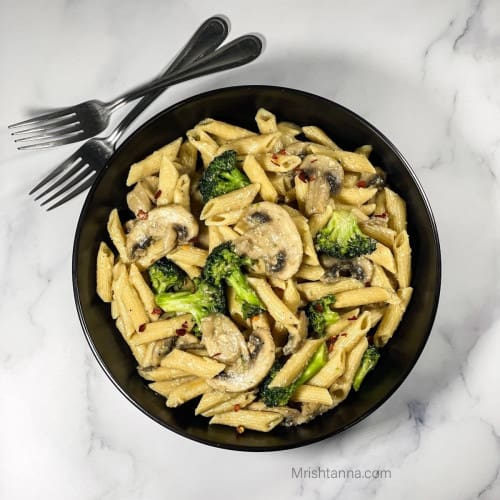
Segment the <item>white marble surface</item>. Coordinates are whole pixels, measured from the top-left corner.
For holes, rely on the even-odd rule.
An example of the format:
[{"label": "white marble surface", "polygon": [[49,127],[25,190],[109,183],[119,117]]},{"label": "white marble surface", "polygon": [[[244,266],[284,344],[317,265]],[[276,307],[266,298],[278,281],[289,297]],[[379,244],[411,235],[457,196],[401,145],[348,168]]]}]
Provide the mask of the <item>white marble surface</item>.
[{"label": "white marble surface", "polygon": [[[441,500],[500,499],[500,426],[499,215],[500,141],[500,4],[497,0],[319,1],[161,1],[60,1],[1,1],[0,6],[0,216],[0,492],[0,499],[93,499],[216,498],[407,499],[435,498]],[[117,392],[95,361],[85,341],[75,311],[71,286],[70,259],[74,230],[84,196],[47,215],[26,194],[35,181],[75,149],[74,145],[41,153],[17,152],[6,131],[6,125],[24,117],[29,109],[69,104],[93,97],[109,98],[157,73],[205,17],[222,12],[232,20],[232,37],[251,30],[263,33],[268,41],[264,56],[248,67],[198,80],[168,91],[140,118],[140,122],[179,99],[209,89],[236,83],[280,84],[307,90],[333,99],[363,115],[393,139],[413,165],[433,205],[441,238],[444,268],[442,298],[433,333],[415,369],[395,395],[372,416],[336,438],[290,452],[247,454],[209,448],[179,437],[146,418]],[[301,467],[391,469],[391,479],[293,479],[290,468]]]}]

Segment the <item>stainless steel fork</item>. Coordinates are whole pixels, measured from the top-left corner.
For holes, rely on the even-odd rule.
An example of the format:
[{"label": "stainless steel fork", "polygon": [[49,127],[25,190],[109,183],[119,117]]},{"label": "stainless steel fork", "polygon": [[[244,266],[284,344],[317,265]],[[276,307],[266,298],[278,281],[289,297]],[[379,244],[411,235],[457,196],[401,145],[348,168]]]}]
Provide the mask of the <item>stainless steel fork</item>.
[{"label": "stainless steel fork", "polygon": [[[150,94],[142,98],[107,137],[90,139],[61,164],[54,169],[33,188],[29,194],[33,194],[49,183],[51,183],[44,191],[36,196],[35,201],[51,193],[51,196],[43,201],[42,205],[49,203],[63,194],[69,192],[65,196],[48,208],[50,210],[68,201],[89,187],[93,182],[98,172],[104,169],[109,159],[115,150],[118,141],[126,130],[142,111],[148,107],[165,89]],[[185,67],[215,50],[227,37],[229,30],[228,22],[223,17],[215,16],[206,20],[198,29],[169,66],[158,78],[159,79],[179,69]],[[52,192],[58,188],[57,192]]]},{"label": "stainless steel fork", "polygon": [[109,102],[103,102],[96,100],[91,100],[9,126],[13,130],[12,135],[26,134],[22,137],[15,140],[19,143],[30,143],[17,149],[41,149],[76,142],[92,137],[106,128],[112,113],[129,102],[157,90],[188,80],[209,74],[237,67],[253,61],[262,52],[262,41],[254,35],[244,35],[188,66],[180,68],[161,79],[143,85]]}]

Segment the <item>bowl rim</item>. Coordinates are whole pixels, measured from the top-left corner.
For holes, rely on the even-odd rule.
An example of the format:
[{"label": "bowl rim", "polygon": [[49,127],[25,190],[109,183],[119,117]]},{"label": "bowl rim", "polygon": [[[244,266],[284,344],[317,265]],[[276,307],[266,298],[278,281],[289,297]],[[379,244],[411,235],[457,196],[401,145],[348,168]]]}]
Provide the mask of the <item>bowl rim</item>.
[{"label": "bowl rim", "polygon": [[[243,85],[232,85],[203,92],[183,99],[161,110],[128,135],[124,141],[118,146],[109,159],[105,168],[99,172],[86,197],[79,216],[75,232],[72,254],[72,285],[74,298],[79,320],[88,344],[99,365],[118,391],[131,403],[144,414],[165,428],[190,440],[221,449],[257,452],[278,451],[308,446],[332,437],[354,426],[372,414],[386,402],[401,386],[415,366],[422,353],[432,331],[435,320],[440,298],[442,275],[441,248],[435,218],[427,196],[418,178],[407,160],[395,145],[379,130],[364,118],[350,109],[334,101],[303,90],[283,86],[247,84]],[[359,122],[372,133],[380,138],[390,149],[407,171],[421,198],[430,222],[430,227],[436,255],[436,262],[433,306],[429,316],[429,326],[415,356],[401,373],[396,382],[387,394],[354,420],[333,431],[326,432],[313,438],[299,439],[295,442],[277,445],[268,445],[256,447],[245,445],[219,443],[193,435],[186,431],[173,427],[149,412],[124,390],[115,379],[96,348],[85,320],[80,297],[77,268],[81,233],[94,193],[115,157],[132,140],[161,116],[187,104],[222,92],[242,90],[244,89],[258,91],[276,91],[295,94],[332,104]]]}]

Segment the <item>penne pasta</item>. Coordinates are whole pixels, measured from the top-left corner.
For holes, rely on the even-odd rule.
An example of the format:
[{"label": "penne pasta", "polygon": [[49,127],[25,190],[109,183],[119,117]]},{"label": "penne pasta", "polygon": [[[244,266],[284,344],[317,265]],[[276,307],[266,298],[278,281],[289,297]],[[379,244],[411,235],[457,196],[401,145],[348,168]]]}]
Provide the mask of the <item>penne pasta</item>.
[{"label": "penne pasta", "polygon": [[112,302],[112,285],[113,277],[114,255],[108,246],[103,242],[101,242],[99,248],[97,256],[96,279],[96,291],[100,298],[105,302]]}]

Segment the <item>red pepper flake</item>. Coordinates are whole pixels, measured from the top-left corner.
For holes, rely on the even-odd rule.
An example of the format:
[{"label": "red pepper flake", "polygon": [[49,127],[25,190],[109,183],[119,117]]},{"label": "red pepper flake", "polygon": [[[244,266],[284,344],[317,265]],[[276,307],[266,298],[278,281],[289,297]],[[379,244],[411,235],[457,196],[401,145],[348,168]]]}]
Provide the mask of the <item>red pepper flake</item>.
[{"label": "red pepper flake", "polygon": [[271,155],[272,160],[277,160],[279,159],[278,154],[275,153]]},{"label": "red pepper flake", "polygon": [[357,316],[353,315],[355,316],[348,317],[348,320],[352,321],[357,319]]},{"label": "red pepper flake", "polygon": [[342,332],[339,336],[343,336],[343,337],[347,336],[347,333],[346,332]]},{"label": "red pepper flake", "polygon": [[314,305],[314,308],[316,311],[321,313],[324,312],[324,308],[323,308],[322,304],[318,303]]},{"label": "red pepper flake", "polygon": [[158,307],[156,307],[152,310],[152,314],[160,315],[162,314],[162,310]]},{"label": "red pepper flake", "polygon": [[245,431],[245,427],[242,425],[238,425],[236,428],[236,432],[239,434],[243,434]]},{"label": "red pepper flake", "polygon": [[241,408],[239,404],[235,404],[233,409],[234,409],[235,412],[238,412]]},{"label": "red pepper flake", "polygon": [[198,243],[199,240],[197,236],[194,237],[189,240],[189,243],[195,244]]},{"label": "red pepper flake", "polygon": [[371,286],[371,282],[369,281],[367,281],[364,283],[365,287],[369,287]]},{"label": "red pepper flake", "polygon": [[359,180],[361,181],[358,181],[356,185],[358,186],[356,187],[365,188],[367,186],[367,182],[363,180]]},{"label": "red pepper flake", "polygon": [[374,214],[374,217],[383,218],[387,218],[387,214],[385,211],[384,213],[378,214]]},{"label": "red pepper flake", "polygon": [[183,329],[187,329],[188,327],[189,326],[187,321],[184,321],[181,326],[182,326]]},{"label": "red pepper flake", "polygon": [[137,217],[142,220],[147,220],[148,218],[148,213],[140,209],[137,213]]},{"label": "red pepper flake", "polygon": [[180,336],[184,336],[187,332],[188,331],[184,328],[180,328],[175,330],[176,335]]},{"label": "red pepper flake", "polygon": [[141,324],[138,329],[140,333],[141,332],[144,332],[146,327],[146,324]]},{"label": "red pepper flake", "polygon": [[328,352],[330,353],[333,351],[334,347],[334,345],[338,337],[337,336],[333,336],[329,338],[328,338],[326,342]]},{"label": "red pepper flake", "polygon": [[308,177],[306,173],[302,171],[301,171],[298,176],[298,177],[302,182],[307,183],[308,181]]},{"label": "red pepper flake", "polygon": [[281,149],[279,152],[280,155],[284,155],[288,154],[286,150],[287,149]]},{"label": "red pepper flake", "polygon": [[311,159],[310,163],[313,163],[318,161],[317,158],[312,160]]},{"label": "red pepper flake", "polygon": [[154,198],[157,199],[161,196],[162,192],[163,191],[159,190],[155,193]]}]

